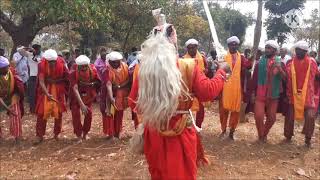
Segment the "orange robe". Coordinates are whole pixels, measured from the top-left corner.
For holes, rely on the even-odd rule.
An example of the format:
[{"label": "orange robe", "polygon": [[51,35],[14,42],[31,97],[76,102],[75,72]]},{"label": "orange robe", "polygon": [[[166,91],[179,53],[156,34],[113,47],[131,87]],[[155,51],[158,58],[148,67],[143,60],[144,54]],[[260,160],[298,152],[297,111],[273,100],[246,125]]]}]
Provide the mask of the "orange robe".
[{"label": "orange robe", "polygon": [[[210,106],[210,102],[201,103],[200,104],[196,98],[195,97],[194,102],[192,109],[193,110],[197,111],[196,116],[196,125],[201,128],[202,124],[204,120],[205,113],[204,108],[204,103],[206,107]],[[201,72],[206,73],[207,64],[206,62],[206,58],[200,54],[201,53],[197,51],[197,53],[194,59]],[[184,58],[192,58],[187,52],[184,56]]]},{"label": "orange robe", "polygon": [[[196,131],[194,127],[184,128],[178,135],[174,136],[165,135],[154,129],[149,127],[146,125],[144,132],[144,152],[149,166],[149,170],[152,179],[196,179],[197,171],[197,145],[198,139]],[[192,89],[189,90],[201,101],[208,101],[219,95],[223,86],[223,76],[226,74],[221,70],[217,71],[216,75],[213,79],[209,79],[201,72],[197,66],[195,66],[192,73],[182,74],[184,80],[188,80],[187,84],[192,84]],[[135,107],[135,102],[137,98],[139,86],[139,75],[134,81],[129,97],[129,105],[133,110]],[[171,117],[169,128],[176,129],[176,123],[182,120],[182,114]],[[186,104],[180,103],[179,108],[183,108]],[[192,100],[189,105],[184,108],[191,108]]]},{"label": "orange robe", "polygon": [[[46,81],[47,78],[54,79],[64,79],[68,77],[68,70],[64,63],[64,61],[62,58],[58,57],[54,68],[50,69],[49,67],[49,63],[46,59],[42,59],[39,65],[37,84],[37,96],[36,111],[37,115],[36,134],[39,137],[44,137],[46,127],[47,119],[51,116],[55,118],[54,129],[54,133],[56,136],[61,132],[62,120],[62,113],[66,111],[66,106],[65,95],[67,91],[67,82],[51,83]],[[39,83],[40,78],[44,79],[45,85],[50,94],[58,101],[58,103],[49,100],[42,90]]]},{"label": "orange robe", "polygon": [[113,94],[115,97],[115,103],[117,108],[118,108],[113,115],[113,117],[111,116],[107,116],[107,117],[104,121],[104,133],[110,136],[120,137],[119,136],[122,129],[123,112],[127,107],[127,100],[129,93],[129,82],[130,84],[129,76],[129,72],[127,64],[123,62],[121,62],[120,66],[118,69],[114,69],[111,67],[109,67],[109,77],[108,75],[109,80],[112,84]]},{"label": "orange robe", "polygon": [[[49,118],[50,115],[52,115],[56,118],[57,118],[56,113],[61,114],[61,113],[66,111],[66,109],[65,96],[67,87],[65,82],[57,83],[50,83],[46,82],[46,78],[56,79],[60,79],[68,77],[68,71],[65,66],[64,64],[64,60],[62,58],[58,58],[54,69],[52,70],[49,69],[49,64],[47,60],[43,59],[39,64],[37,90],[37,95],[36,112],[39,117],[39,115],[44,116],[44,120],[45,119]],[[43,78],[45,82],[45,85],[50,94],[52,94],[54,97],[59,103],[53,103],[52,107],[54,107],[54,111],[50,110],[52,109],[45,106],[49,104],[50,104],[47,97],[43,92],[40,86],[39,82],[39,78]]]}]

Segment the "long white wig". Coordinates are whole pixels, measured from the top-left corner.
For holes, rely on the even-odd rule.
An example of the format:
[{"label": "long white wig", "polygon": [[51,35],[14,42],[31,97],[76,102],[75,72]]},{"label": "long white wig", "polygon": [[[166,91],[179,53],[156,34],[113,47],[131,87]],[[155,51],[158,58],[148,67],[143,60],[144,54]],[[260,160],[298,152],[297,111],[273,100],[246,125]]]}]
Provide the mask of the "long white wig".
[{"label": "long white wig", "polygon": [[137,109],[142,118],[143,123],[158,130],[163,130],[168,128],[170,118],[173,116],[178,106],[180,93],[183,93],[183,83],[181,74],[177,66],[177,57],[175,48],[173,44],[169,43],[167,39],[164,36],[159,35],[155,36],[152,36],[142,44],[142,54],[141,65],[139,71],[139,86],[137,104]]}]

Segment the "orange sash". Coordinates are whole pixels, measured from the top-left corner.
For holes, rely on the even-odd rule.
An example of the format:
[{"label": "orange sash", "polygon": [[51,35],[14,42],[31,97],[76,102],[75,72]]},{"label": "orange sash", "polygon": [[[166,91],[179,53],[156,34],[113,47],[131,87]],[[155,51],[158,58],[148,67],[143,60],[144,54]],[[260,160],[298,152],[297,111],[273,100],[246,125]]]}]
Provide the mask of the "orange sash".
[{"label": "orange sash", "polygon": [[[44,115],[43,119],[46,120],[51,116],[57,119],[58,119],[60,114],[61,114],[61,108],[57,102],[49,100],[47,96],[45,94],[44,96]],[[49,92],[53,97],[54,99],[58,100],[57,88],[56,84],[52,83],[54,84],[48,84],[47,87]],[[47,74],[49,77],[53,76],[48,65],[48,63],[46,66]]]},{"label": "orange sash", "polygon": [[187,116],[188,115],[183,115],[175,124],[174,128],[173,129],[165,130],[161,130],[159,133],[163,136],[170,136],[168,137],[176,136],[181,134],[188,124],[188,120],[189,120]]},{"label": "orange sash", "polygon": [[[223,107],[228,110],[234,112],[240,112],[241,102],[242,97],[241,88],[241,56],[239,52],[237,52],[237,56],[235,64],[231,71],[233,72],[227,82],[226,81],[223,88],[222,99]],[[229,64],[230,67],[232,67],[232,56],[228,51],[228,54],[224,57],[225,61]]]},{"label": "orange sash", "polygon": [[[193,86],[193,72],[196,64],[193,58],[185,58],[183,59],[179,59],[178,61],[179,67],[180,73],[181,71],[182,78],[184,82],[188,88],[189,93],[191,94]],[[199,109],[199,102],[197,98],[193,97],[193,99],[192,100],[188,99],[184,99],[187,97],[180,97],[179,106],[178,105],[178,110],[186,110],[190,109],[193,111],[198,111]]]},{"label": "orange sash", "polygon": [[303,86],[301,92],[298,92],[296,78],[296,73],[294,65],[294,62],[292,62],[291,67],[292,85],[293,100],[294,108],[294,116],[296,120],[303,120],[304,118],[304,109],[307,91],[308,84],[310,72],[310,61],[309,59],[309,63],[305,78]]},{"label": "orange sash", "polygon": [[138,76],[139,70],[139,64],[136,64],[133,74],[133,83]]},{"label": "orange sash", "polygon": [[[123,62],[121,62],[121,64],[119,68],[117,69],[110,68],[109,75],[112,84],[116,89],[116,93],[115,91],[116,96],[115,100],[117,101],[115,102],[118,109],[119,110],[124,110],[128,105],[127,100],[129,93],[129,88],[121,88],[121,87],[126,85],[128,82],[129,84],[129,72],[127,64],[126,64]],[[119,86],[120,86],[120,88],[118,88]]]},{"label": "orange sash", "polygon": [[[201,72],[204,72],[205,70],[205,66],[203,56],[197,51],[196,57],[194,58]],[[184,58],[192,58],[188,53],[184,55]]]}]

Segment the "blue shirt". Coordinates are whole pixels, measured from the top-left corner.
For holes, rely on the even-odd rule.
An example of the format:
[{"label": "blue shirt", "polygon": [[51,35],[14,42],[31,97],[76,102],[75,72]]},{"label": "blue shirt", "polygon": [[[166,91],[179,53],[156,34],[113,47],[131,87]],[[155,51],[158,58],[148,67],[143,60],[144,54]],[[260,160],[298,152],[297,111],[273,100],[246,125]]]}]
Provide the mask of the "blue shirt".
[{"label": "blue shirt", "polygon": [[20,77],[24,84],[25,83],[27,82],[29,78],[28,71],[28,58],[27,56],[23,56],[18,52],[16,52],[13,56],[13,60],[16,66],[15,67],[17,75]]}]

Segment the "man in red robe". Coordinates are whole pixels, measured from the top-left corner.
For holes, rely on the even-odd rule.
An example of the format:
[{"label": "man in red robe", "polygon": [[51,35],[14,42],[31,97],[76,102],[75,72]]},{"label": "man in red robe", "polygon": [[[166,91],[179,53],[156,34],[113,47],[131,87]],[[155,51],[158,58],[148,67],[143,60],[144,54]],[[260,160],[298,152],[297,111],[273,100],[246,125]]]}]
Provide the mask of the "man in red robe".
[{"label": "man in red robe", "polygon": [[[255,95],[255,106],[254,115],[259,138],[259,141],[263,142],[267,142],[267,136],[271,128],[276,121],[276,117],[278,102],[280,95],[282,91],[282,78],[285,78],[286,74],[284,70],[281,65],[281,60],[279,56],[276,56],[279,46],[276,41],[270,40],[265,43],[265,56],[263,56],[256,65],[254,69],[252,84],[253,91]],[[265,123],[264,120],[265,116],[267,117]]]},{"label": "man in red robe", "polygon": [[[198,50],[198,46],[199,44],[197,40],[193,39],[189,39],[185,44],[185,45],[187,48],[187,52],[184,56],[184,58],[193,58],[195,61],[201,72],[205,73],[206,75],[207,63],[206,59]],[[199,103],[199,109],[196,114],[196,125],[201,128],[202,123],[204,119],[205,114],[204,107],[203,103]],[[213,100],[212,98],[211,102]]]},{"label": "man in red robe", "polygon": [[144,144],[132,142],[132,146],[138,147],[143,150],[149,166],[149,170],[152,179],[196,179],[197,171],[197,146],[198,138],[193,118],[190,109],[193,102],[193,97],[197,97],[200,102],[211,100],[221,92],[226,76],[227,67],[217,71],[214,78],[208,79],[199,68],[193,59],[181,59],[177,62],[175,50],[174,46],[161,36],[150,37],[143,45],[141,64],[139,68],[139,74],[135,79],[130,93],[129,100],[130,107],[134,109],[141,119],[141,123],[138,128],[138,132],[144,132],[142,136],[144,140]]},{"label": "man in red robe", "polygon": [[49,49],[43,54],[43,58],[39,64],[38,76],[37,85],[37,95],[36,112],[37,116],[36,131],[37,140],[36,144],[42,143],[46,128],[47,121],[50,117],[54,117],[54,138],[57,140],[62,127],[62,113],[66,111],[66,107],[65,96],[67,89],[66,83],[67,85],[68,70],[64,63],[64,60],[58,56],[55,50]]},{"label": "man in red robe", "polygon": [[[88,132],[90,131],[92,119],[92,104],[96,97],[99,83],[100,82],[98,78],[97,71],[93,64],[90,64],[90,59],[84,55],[80,55],[75,59],[76,64],[72,68],[69,78],[72,90],[70,93],[70,106],[72,114],[72,118],[74,131],[79,140],[82,136],[82,140],[86,140]],[[85,116],[83,126],[81,122],[80,109]]]},{"label": "man in red robe", "polygon": [[95,63],[94,64],[97,71],[98,76],[101,82],[101,84],[99,98],[100,111],[102,116],[103,127],[103,131],[104,131],[107,119],[107,110],[106,112],[107,106],[107,90],[106,81],[104,80],[108,79],[109,71],[107,67],[107,51],[105,48],[101,48],[100,51],[100,58],[96,59]]},{"label": "man in red robe", "polygon": [[[8,116],[9,114],[10,126],[10,131],[11,135],[15,138],[16,143],[18,144],[22,135],[22,126],[21,121],[22,115],[20,105],[20,98],[24,96],[24,85],[20,78],[16,74],[13,67],[12,69],[8,60],[8,59],[2,56],[0,56],[0,114],[2,111],[7,112]],[[0,138],[2,137],[1,128],[0,126]],[[0,123],[1,121],[1,116],[0,118]]]},{"label": "man in red robe", "polygon": [[319,74],[316,62],[309,57],[307,53],[309,48],[308,43],[304,41],[298,41],[295,45],[295,51],[296,55],[288,62],[286,67],[287,73],[287,94],[289,101],[289,108],[285,120],[284,131],[284,135],[287,139],[287,141],[291,141],[291,139],[294,134],[294,120],[304,120],[303,134],[305,135],[305,145],[310,148],[311,144],[311,139],[313,135],[315,124],[315,106],[314,87],[315,77]]},{"label": "man in red robe", "polygon": [[107,57],[109,65],[108,70],[109,73],[104,78],[104,80],[106,83],[108,95],[108,100],[112,106],[107,107],[107,116],[106,120],[103,125],[104,129],[104,133],[110,137],[120,138],[120,133],[122,129],[123,114],[125,109],[127,108],[127,98],[129,94],[130,88],[130,83],[128,65],[124,62],[122,62],[123,56],[118,52],[115,51],[108,54]]}]

